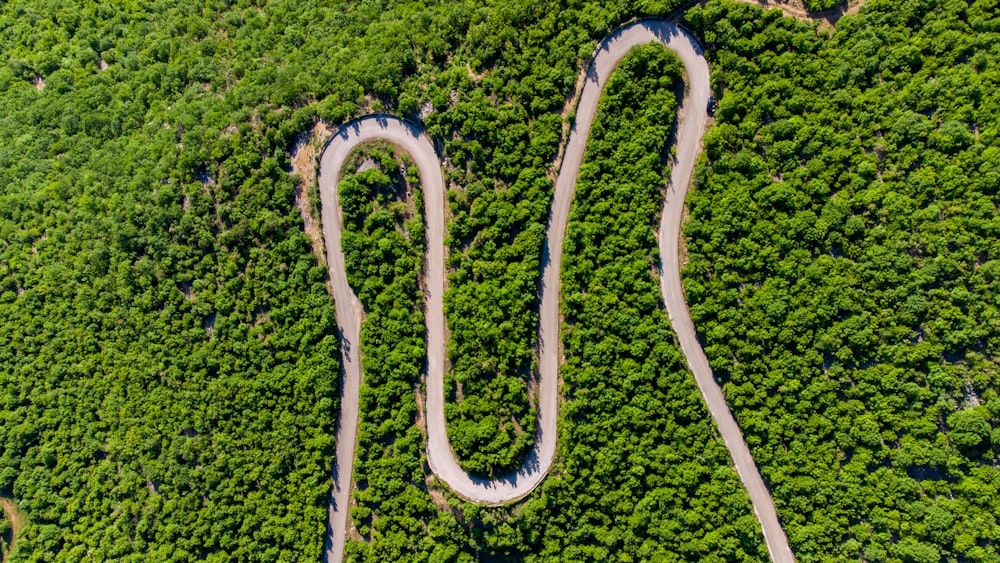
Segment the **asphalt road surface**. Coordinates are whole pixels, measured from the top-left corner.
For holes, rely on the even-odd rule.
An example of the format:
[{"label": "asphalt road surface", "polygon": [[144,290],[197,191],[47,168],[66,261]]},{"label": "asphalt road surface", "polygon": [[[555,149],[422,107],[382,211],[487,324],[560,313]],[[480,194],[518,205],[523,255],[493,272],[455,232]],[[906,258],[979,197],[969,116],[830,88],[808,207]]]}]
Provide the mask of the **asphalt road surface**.
[{"label": "asphalt road surface", "polygon": [[461,468],[448,441],[444,409],[444,374],[446,342],[443,296],[445,285],[445,191],[439,157],[420,127],[387,115],[368,116],[345,125],[332,137],[321,159],[319,178],[324,234],[343,352],[343,381],[327,543],[326,561],[332,563],[342,561],[348,522],[352,467],[357,436],[360,377],[360,329],[363,311],[347,281],[341,241],[342,221],[337,190],[338,178],[348,153],[361,142],[378,139],[391,141],[410,154],[418,168],[424,193],[427,249],[425,290],[427,333],[427,456],[431,470],[456,493],[473,502],[496,504],[512,501],[530,493],[545,477],[555,456],[558,408],[559,324],[559,286],[563,241],[578,173],[602,88],[619,61],[635,46],[658,41],[678,54],[684,65],[687,83],[677,134],[677,149],[660,228],[661,286],[667,311],[686,358],[750,497],[773,561],[783,563],[794,561],[770,496],[700,346],[684,298],[679,272],[678,245],[684,200],[707,121],[706,107],[710,91],[709,68],[695,39],[682,29],[663,20],[646,20],[621,28],[601,42],[588,69],[556,185],[543,255],[539,337],[538,434],[525,464],[515,472],[490,481],[472,476]]}]

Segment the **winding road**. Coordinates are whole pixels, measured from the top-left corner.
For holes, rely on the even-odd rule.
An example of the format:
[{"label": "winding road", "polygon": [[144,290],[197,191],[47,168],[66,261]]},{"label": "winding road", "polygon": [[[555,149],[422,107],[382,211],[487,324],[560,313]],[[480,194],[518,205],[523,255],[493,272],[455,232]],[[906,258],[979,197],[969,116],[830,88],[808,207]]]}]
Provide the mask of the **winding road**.
[{"label": "winding road", "polygon": [[390,116],[376,115],[354,120],[335,133],[321,157],[319,180],[324,235],[343,353],[343,380],[330,508],[330,520],[325,557],[328,563],[342,561],[348,523],[352,470],[357,435],[359,394],[361,378],[360,332],[363,310],[347,281],[344,256],[341,245],[342,220],[336,184],[347,155],[361,142],[378,139],[391,141],[410,154],[418,167],[424,192],[427,254],[425,287],[427,335],[427,457],[431,470],[456,493],[473,502],[497,504],[519,499],[532,491],[545,477],[555,457],[558,407],[558,370],[560,358],[559,293],[563,241],[580,165],[603,86],[620,60],[635,46],[656,41],[679,54],[688,79],[677,134],[677,148],[660,228],[661,286],[667,311],[689,365],[750,497],[773,561],[783,563],[794,561],[770,496],[700,346],[684,298],[679,270],[678,247],[684,200],[707,121],[706,108],[710,90],[708,66],[695,39],[679,27],[664,20],[646,20],[618,29],[599,44],[586,76],[555,189],[543,255],[539,338],[538,435],[525,464],[514,473],[489,481],[469,475],[460,467],[448,440],[444,410],[444,376],[446,337],[443,298],[445,287],[445,191],[439,157],[420,127]]}]

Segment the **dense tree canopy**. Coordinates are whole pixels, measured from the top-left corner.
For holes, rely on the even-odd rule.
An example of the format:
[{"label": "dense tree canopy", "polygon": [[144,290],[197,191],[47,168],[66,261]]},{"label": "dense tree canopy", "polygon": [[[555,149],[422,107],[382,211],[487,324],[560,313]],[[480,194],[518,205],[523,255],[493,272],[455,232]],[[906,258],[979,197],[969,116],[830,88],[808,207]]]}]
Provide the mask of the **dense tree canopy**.
[{"label": "dense tree canopy", "polygon": [[995,1],[928,0],[908,2],[871,2],[860,15],[842,18],[829,42],[821,40],[811,26],[735,3],[718,3],[688,12],[687,19],[704,36],[721,100],[717,122],[705,140],[706,161],[689,201],[691,217],[685,228],[690,259],[684,275],[688,300],[711,362],[766,479],[799,560],[997,561],[1000,507],[996,502],[1000,429],[998,370],[997,190],[1000,185],[1000,98],[1000,12]]},{"label": "dense tree canopy", "polygon": [[345,226],[343,241],[348,277],[365,310],[361,341],[364,376],[361,394],[359,432],[352,515],[357,534],[370,545],[358,542],[348,546],[348,557],[403,561],[407,555],[435,547],[425,531],[425,522],[436,517],[435,506],[426,492],[425,471],[421,464],[424,435],[418,422],[418,387],[426,353],[422,299],[417,280],[423,260],[423,202],[416,168],[386,143],[361,145],[346,164],[339,188]]},{"label": "dense tree canopy", "polygon": [[539,556],[526,556],[527,561],[679,560],[684,561],[758,561],[767,559],[760,528],[692,377],[685,366],[663,306],[657,270],[658,254],[655,232],[663,207],[671,132],[677,109],[676,96],[683,93],[679,59],[659,44],[634,49],[609,79],[591,132],[567,232],[562,281],[566,362],[561,371],[565,396],[560,423],[560,462],[538,498],[526,504],[524,524],[528,545],[541,547]]},{"label": "dense tree canopy", "polygon": [[[373,4],[321,6],[315,2],[211,2],[201,7],[162,2],[129,7],[51,2],[9,2],[0,7],[0,46],[8,58],[0,69],[0,259],[0,489],[13,492],[32,516],[16,555],[23,560],[56,561],[86,553],[101,559],[211,560],[230,557],[270,561],[312,559],[322,548],[339,356],[324,271],[312,256],[293,203],[295,185],[285,172],[288,147],[318,116],[334,124],[370,110],[389,109],[414,118],[429,108],[427,123],[454,163],[453,268],[448,315],[454,330],[452,346],[502,363],[468,377],[455,361],[455,376],[470,407],[451,409],[454,425],[478,421],[479,408],[506,414],[508,437],[493,444],[473,440],[462,458],[482,473],[519,462],[534,425],[524,391],[533,334],[533,289],[550,184],[545,174],[560,140],[560,107],[592,42],[631,14],[628,4],[574,5]],[[487,328],[498,315],[517,325],[500,340],[489,330],[462,330],[462,320]],[[642,14],[666,14],[675,4],[649,3]]]},{"label": "dense tree canopy", "polygon": [[[326,274],[303,231],[287,151],[319,118],[334,126],[358,115],[384,110],[424,123],[445,160],[449,188],[449,431],[464,466],[485,475],[518,466],[531,445],[535,421],[529,396],[539,259],[554,170],[576,78],[599,38],[633,17],[669,15],[681,1],[322,2],[311,0],[108,3],[13,0],[0,9],[0,238],[0,493],[14,496],[30,516],[11,561],[303,561],[319,557],[325,528],[340,355]],[[997,561],[1000,439],[996,354],[1000,281],[996,200],[1000,177],[1000,14],[996,0],[875,0],[828,31],[747,5],[714,0],[685,16],[706,47],[720,104],[689,204],[685,288],[706,350],[773,494],[799,560]],[[675,346],[656,290],[654,232],[678,76],[675,59],[652,47],[631,55],[613,79],[592,136],[572,216],[563,271],[566,363],[559,458],[547,483],[522,503],[503,508],[472,507],[441,488],[422,465],[418,393],[423,350],[418,274],[423,242],[417,179],[387,147],[367,148],[376,166],[350,179],[349,274],[368,312],[354,532],[349,552],[356,560],[758,560],[766,558],[752,513]]]},{"label": "dense tree canopy", "polygon": [[420,269],[419,196],[407,199],[417,179],[411,168],[403,178],[400,165],[385,148],[369,148],[349,166],[377,161],[382,166],[346,177],[342,184],[349,275],[368,311],[361,340],[365,373],[354,523],[361,540],[348,545],[349,557],[361,561],[501,560],[516,561],[672,560],[757,561],[766,558],[756,520],[698,392],[674,344],[653,268],[657,254],[654,229],[662,209],[666,150],[676,110],[675,94],[680,90],[680,65],[675,56],[658,45],[635,49],[610,78],[590,140],[567,236],[567,257],[563,276],[566,364],[562,370],[566,398],[560,422],[560,457],[548,480],[523,504],[501,509],[480,508],[457,499],[422,468],[422,434],[415,394],[423,361],[422,305],[416,277]]},{"label": "dense tree canopy", "polygon": [[847,0],[802,0],[806,8],[811,11],[820,11],[840,7],[848,4]]},{"label": "dense tree canopy", "polygon": [[309,114],[271,110],[250,66],[265,68],[265,61],[249,53],[243,19],[259,9],[174,7],[174,2],[129,9],[55,2],[10,2],[0,7],[0,49],[7,55],[0,71],[0,430],[0,490],[11,491],[31,517],[13,557],[21,561],[105,560],[158,561],[221,560],[293,561],[317,556],[324,522],[339,358],[331,303],[292,204],[293,184],[280,167],[292,134],[309,122]]}]

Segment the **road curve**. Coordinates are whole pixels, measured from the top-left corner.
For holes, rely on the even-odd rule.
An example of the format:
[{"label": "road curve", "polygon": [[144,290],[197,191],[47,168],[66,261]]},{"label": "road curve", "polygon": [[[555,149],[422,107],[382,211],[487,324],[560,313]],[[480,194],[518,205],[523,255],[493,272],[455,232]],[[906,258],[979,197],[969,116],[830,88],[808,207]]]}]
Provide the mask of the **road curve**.
[{"label": "road curve", "polygon": [[586,75],[555,190],[543,255],[539,336],[538,435],[525,464],[514,473],[490,481],[472,476],[460,467],[447,437],[444,404],[445,321],[442,302],[445,285],[444,239],[445,231],[445,190],[440,165],[432,144],[420,127],[387,115],[368,116],[345,125],[331,139],[321,158],[319,178],[324,235],[342,345],[344,378],[337,432],[337,448],[330,507],[330,519],[325,558],[328,563],[342,561],[348,520],[352,468],[357,432],[361,373],[359,344],[362,309],[347,281],[341,241],[342,221],[336,186],[343,164],[352,149],[366,140],[388,139],[410,154],[419,169],[424,194],[427,250],[425,280],[427,339],[427,457],[431,470],[459,495],[473,502],[496,504],[522,498],[542,482],[555,456],[558,407],[559,325],[559,288],[563,241],[580,165],[603,86],[620,60],[635,46],[657,41],[678,54],[685,67],[688,83],[677,135],[678,145],[660,230],[661,286],[668,313],[689,365],[749,494],[773,560],[779,563],[794,561],[768,492],[698,342],[684,298],[679,272],[678,245],[683,205],[707,119],[705,110],[710,90],[708,66],[696,41],[682,29],[664,20],[646,20],[619,29],[600,43]]}]

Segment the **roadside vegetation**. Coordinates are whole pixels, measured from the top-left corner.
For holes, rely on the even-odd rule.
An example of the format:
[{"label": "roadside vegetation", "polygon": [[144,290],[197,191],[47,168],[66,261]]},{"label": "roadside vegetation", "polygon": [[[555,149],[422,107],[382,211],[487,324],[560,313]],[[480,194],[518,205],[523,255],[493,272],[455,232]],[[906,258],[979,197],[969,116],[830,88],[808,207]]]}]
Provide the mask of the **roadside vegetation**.
[{"label": "roadside vegetation", "polygon": [[682,91],[680,63],[672,53],[658,45],[638,48],[625,58],[608,83],[590,139],[569,225],[563,281],[566,363],[561,372],[566,397],[560,422],[560,454],[548,480],[524,502],[508,508],[488,508],[465,503],[434,482],[422,464],[423,437],[415,394],[424,360],[422,304],[417,276],[422,259],[421,239],[413,231],[420,222],[403,197],[416,183],[415,169],[403,176],[392,150],[368,147],[356,162],[379,162],[380,166],[343,179],[342,188],[349,275],[368,313],[362,336],[365,376],[354,523],[363,541],[348,544],[349,559],[360,561],[590,561],[618,557],[652,560],[766,561],[762,539],[749,503],[676,346],[662,304],[655,267],[657,247],[654,230],[662,210],[668,145],[676,113],[676,93]]},{"label": "roadside vegetation", "polygon": [[846,5],[848,0],[803,0],[805,7],[811,11],[819,11],[831,9]]},{"label": "roadside vegetation", "polygon": [[426,488],[423,450],[425,437],[419,412],[424,407],[418,395],[426,356],[424,310],[419,278],[424,258],[423,203],[416,166],[389,144],[380,142],[362,144],[348,159],[338,188],[344,224],[343,243],[348,279],[365,310],[361,336],[363,378],[359,409],[360,417],[351,514],[359,541],[347,543],[346,560],[400,561],[434,543],[426,534],[425,522],[436,517],[436,510]]},{"label": "roadside vegetation", "polygon": [[561,406],[559,454],[552,476],[542,485],[542,494],[526,503],[519,526],[529,547],[525,561],[598,561],[614,559],[640,561],[767,561],[766,548],[749,502],[692,377],[685,364],[666,315],[659,286],[656,231],[663,208],[670,146],[677,110],[677,96],[684,94],[680,59],[659,44],[635,48],[612,74],[601,98],[581,169],[567,231],[562,279],[565,361],[561,371],[565,401]]},{"label": "roadside vegetation", "polygon": [[1000,506],[994,501],[1000,477],[1000,401],[997,374],[1000,348],[997,192],[1000,181],[1000,15],[995,1],[926,0],[913,2],[869,2],[860,15],[841,18],[829,42],[816,35],[812,26],[743,4],[713,3],[686,13],[687,22],[703,36],[721,100],[716,123],[705,139],[706,159],[688,201],[692,217],[685,226],[689,263],[684,272],[688,302],[707,353],[760,468],[771,486],[780,516],[799,561],[852,560],[921,562],[998,560]]},{"label": "roadside vegetation", "polygon": [[[181,4],[156,0],[125,6],[52,0],[14,0],[0,5],[0,294],[0,489],[15,495],[31,519],[19,536],[15,560],[298,561],[320,557],[326,520],[340,356],[326,272],[310,251],[287,170],[289,147],[320,118],[333,126],[377,110],[423,121],[448,162],[449,196],[449,431],[464,467],[486,476],[517,467],[532,444],[534,419],[528,392],[536,325],[538,264],[551,190],[551,173],[570,113],[562,114],[584,59],[610,30],[634,17],[669,15],[681,2],[321,2],[314,0]],[[778,506],[799,560],[996,561],[999,415],[997,384],[997,244],[999,20],[995,0],[872,0],[829,33],[748,5],[714,0],[686,17],[706,45],[720,104],[690,204],[685,285],[699,333]],[[407,229],[410,218],[380,186],[396,185],[390,170],[360,174],[357,233],[384,231],[386,256],[402,256],[405,263],[383,271],[363,249],[348,257],[363,268],[349,274],[369,306],[367,383],[361,432],[357,532],[372,543],[348,546],[358,560],[557,560],[568,552],[579,558],[762,560],[759,530],[672,341],[655,291],[652,184],[663,180],[657,136],[671,126],[637,98],[670,104],[656,78],[675,77],[669,60],[644,52],[627,81],[649,92],[609,98],[586,166],[603,174],[580,185],[564,274],[567,364],[560,453],[552,477],[533,496],[510,508],[483,508],[433,496],[420,461],[415,387],[422,360],[416,269],[420,235]],[[394,356],[376,340],[384,333],[408,344]],[[628,205],[601,190],[618,184],[635,196]],[[636,154],[601,146],[623,138]]]},{"label": "roadside vegetation", "polygon": [[8,517],[7,506],[0,506],[0,562],[7,560],[8,554],[12,546],[14,537],[12,520]]},{"label": "roadside vegetation", "polygon": [[[488,475],[519,465],[533,437],[532,404],[526,394],[534,335],[538,261],[551,187],[548,172],[561,138],[563,104],[577,76],[580,61],[611,28],[635,14],[628,2],[580,5],[487,3],[329,5],[309,0],[189,5],[158,1],[129,7],[46,0],[6,2],[0,9],[0,116],[0,489],[15,493],[31,517],[17,548],[22,561],[53,561],[89,552],[94,558],[184,560],[226,556],[265,561],[314,559],[322,550],[340,358],[324,268],[313,257],[294,203],[294,179],[287,175],[289,146],[319,118],[333,125],[375,110],[424,120],[452,164],[451,280],[446,312],[452,332],[453,400],[448,424],[463,431],[459,455],[471,470]],[[652,2],[639,15],[666,15],[678,4]],[[478,428],[484,412],[496,418],[497,428]]]},{"label": "roadside vegetation", "polygon": [[261,12],[257,8],[179,6],[172,2],[130,7],[62,2],[7,2],[0,11],[0,204],[0,490],[12,492],[31,518],[18,540],[15,560],[47,562],[71,560],[168,561],[214,560],[295,561],[318,558],[326,519],[339,355],[326,271],[315,263],[292,202],[293,184],[281,168],[292,137],[312,120],[306,112],[292,116],[291,98],[281,98],[259,51],[269,40],[256,29]]}]

